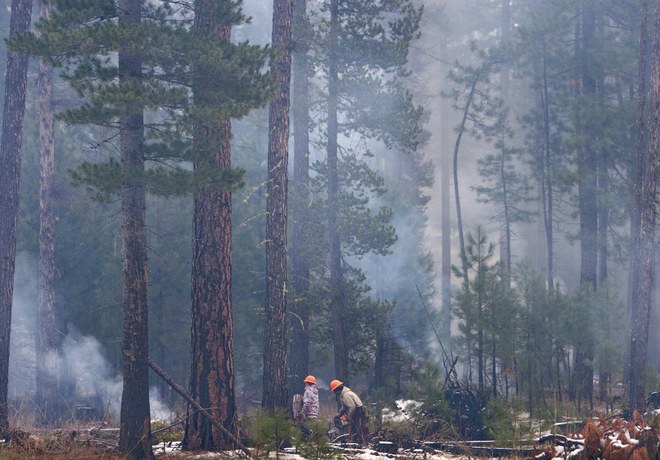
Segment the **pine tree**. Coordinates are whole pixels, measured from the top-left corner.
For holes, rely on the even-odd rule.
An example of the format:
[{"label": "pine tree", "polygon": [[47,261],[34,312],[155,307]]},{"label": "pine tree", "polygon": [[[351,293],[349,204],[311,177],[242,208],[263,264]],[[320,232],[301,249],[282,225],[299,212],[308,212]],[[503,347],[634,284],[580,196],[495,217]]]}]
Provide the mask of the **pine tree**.
[{"label": "pine tree", "polygon": [[[208,17],[201,16],[202,35],[197,32],[186,9],[175,11],[172,3],[124,2],[81,0],[55,2],[52,17],[40,23],[38,37],[28,33],[14,46],[47,57],[62,70],[62,75],[86,100],[81,106],[64,112],[61,116],[68,123],[93,124],[112,130],[119,128],[120,163],[111,155],[108,161],[98,164],[84,163],[73,174],[74,181],[95,189],[101,198],[117,193],[122,195],[124,278],[124,394],[122,400],[122,428],[120,446],[127,454],[138,457],[150,456],[148,383],[147,274],[145,211],[147,192],[168,196],[187,193],[197,189],[220,193],[240,185],[242,173],[215,160],[216,142],[228,145],[230,132],[221,130],[206,136],[208,126],[227,125],[229,116],[243,117],[251,108],[263,104],[270,94],[270,79],[262,70],[269,51],[244,43],[233,45],[223,36],[216,40],[208,40]],[[212,13],[222,27],[243,20],[236,2],[226,2],[212,7]],[[194,355],[193,369],[197,376],[208,375],[207,366],[215,373],[224,363]],[[226,420],[233,420],[233,389],[229,384],[218,410],[230,411]],[[193,337],[199,336],[195,326],[205,321],[193,306]],[[206,280],[229,293],[229,278],[224,281],[214,278]],[[193,162],[193,170],[176,167],[183,161]],[[232,208],[218,207],[222,220]],[[98,145],[112,145],[111,139],[104,139]],[[210,230],[217,224],[215,220],[204,225]],[[230,306],[226,294],[218,300]],[[220,310],[230,316],[231,308]],[[222,390],[212,383],[213,391]],[[203,398],[202,407],[209,406]]]},{"label": "pine tree", "polygon": [[[332,314],[333,340],[336,378],[346,379],[349,373],[348,322],[344,312],[347,304],[346,292],[352,282],[345,276],[350,270],[343,261],[348,248],[381,253],[394,242],[393,229],[387,225],[389,210],[382,208],[373,215],[374,221],[366,227],[383,224],[381,236],[366,240],[362,247],[357,236],[343,228],[345,214],[351,214],[351,206],[363,207],[363,195],[351,186],[351,181],[358,181],[356,172],[369,174],[363,163],[372,153],[368,150],[340,144],[340,138],[355,136],[363,140],[377,140],[387,148],[404,152],[414,151],[418,142],[420,109],[414,105],[401,80],[405,76],[408,51],[411,41],[417,37],[421,10],[416,8],[412,2],[396,0],[347,2],[332,0],[321,8],[323,13],[317,31],[324,46],[316,49],[316,65],[322,69],[327,79],[327,88],[323,89],[323,104],[321,109],[325,119],[326,141],[322,143],[327,153],[323,173],[327,179],[326,196],[330,310]],[[368,221],[362,220],[359,226],[364,229]],[[391,113],[397,113],[396,121],[391,118]],[[363,219],[368,215],[368,211],[361,215]],[[349,175],[341,177],[343,170]]]},{"label": "pine tree", "polygon": [[271,411],[277,409],[284,410],[288,407],[287,376],[286,304],[287,296],[287,217],[289,118],[291,69],[292,25],[292,0],[275,0],[273,7],[272,43],[277,49],[278,53],[273,63],[273,72],[277,82],[277,89],[270,105],[269,118],[268,179],[267,194],[266,293],[265,318],[264,374],[264,389],[261,407]]},{"label": "pine tree", "polygon": [[[488,359],[490,359],[490,382],[492,395],[497,397],[497,386],[498,376],[497,365],[508,355],[503,352],[507,347],[506,338],[512,331],[515,321],[513,296],[506,282],[507,275],[502,264],[493,260],[495,256],[495,245],[487,241],[482,229],[478,228],[474,236],[469,232],[467,236],[466,255],[467,268],[471,271],[470,282],[463,286],[456,298],[456,315],[461,321],[460,328],[466,349],[469,357],[473,351],[476,355],[477,384],[480,394],[485,395],[486,389],[486,375],[488,371]],[[459,268],[455,268],[456,275],[464,278]],[[470,376],[473,363],[468,362]],[[473,381],[469,378],[468,385]]]},{"label": "pine tree", "polygon": [[[191,396],[203,407],[209,407],[213,418],[221,422],[227,432],[237,435],[234,364],[233,355],[232,277],[232,191],[236,188],[210,182],[197,187],[194,195],[193,234],[193,259],[191,372],[190,376]],[[198,56],[200,60],[194,68],[193,93],[197,111],[195,119],[195,147],[206,154],[199,155],[194,162],[194,171],[203,175],[232,173],[231,125],[230,116],[241,117],[254,107],[262,105],[270,94],[270,81],[259,72],[268,54],[246,43],[231,45],[231,25],[245,21],[239,2],[199,0],[195,2],[195,37],[211,46]],[[233,444],[232,440],[200,414],[196,412],[187,424],[184,440],[185,448],[191,450],[203,449],[216,450]]]},{"label": "pine tree", "polygon": [[491,136],[493,130],[489,124],[502,101],[492,97],[488,89],[495,65],[502,59],[498,53],[485,53],[481,52],[477,64],[473,65],[461,66],[451,72],[450,77],[454,82],[455,86],[447,95],[453,99],[454,108],[460,111],[460,123],[456,129],[457,133],[454,144],[452,165],[454,189],[454,196],[461,263],[461,271],[464,285],[469,283],[469,272],[466,257],[466,246],[459,185],[458,166],[460,148],[464,135],[471,133],[477,136],[483,136],[485,132]]},{"label": "pine tree", "polygon": [[535,94],[534,107],[524,121],[530,128],[528,135],[528,148],[532,175],[538,185],[539,207],[541,211],[541,223],[545,238],[545,270],[547,287],[553,286],[556,274],[555,261],[555,249],[556,239],[555,230],[558,213],[558,196],[563,190],[559,177],[566,161],[562,145],[562,138],[564,131],[562,105],[557,102],[562,96],[562,82],[549,77],[554,68],[565,68],[565,53],[555,55],[551,52],[562,43],[562,37],[570,31],[563,12],[559,15],[546,13],[549,6],[538,3],[531,6],[527,23],[520,31],[520,37],[523,48],[522,63],[529,65],[531,85]]},{"label": "pine tree", "polygon": [[[151,447],[151,418],[149,401],[148,330],[148,316],[147,293],[148,278],[146,232],[146,187],[135,179],[144,173],[145,163],[142,148],[144,140],[144,106],[127,101],[117,105],[120,143],[120,160],[124,171],[129,174],[121,181],[121,223],[123,271],[123,305],[124,329],[122,350],[123,358],[122,400],[121,404],[119,449],[132,459],[153,458]],[[136,87],[142,85],[142,57],[138,50],[127,46],[118,48],[118,89]],[[142,1],[119,0],[117,4],[118,25],[121,31],[128,33],[142,22]]]},{"label": "pine tree", "polygon": [[309,29],[307,17],[307,0],[293,0],[293,13],[292,99],[293,133],[293,181],[290,188],[291,198],[291,242],[290,246],[292,295],[289,296],[289,309],[291,313],[289,364],[290,374],[288,387],[290,395],[303,393],[304,389],[303,379],[309,374],[310,310],[308,292],[310,285],[310,264],[305,255],[305,251],[309,244],[307,228],[309,227],[309,153],[310,149],[309,134],[310,120],[309,61],[308,52],[310,44]]},{"label": "pine tree", "polygon": [[[40,116],[39,130],[40,138],[40,204],[39,311],[39,348],[36,377],[37,396],[42,422],[49,423],[54,420],[58,408],[56,372],[52,363],[58,354],[58,343],[56,331],[55,298],[55,227],[53,186],[55,170],[54,146],[53,68],[42,58],[39,63],[39,82]],[[49,5],[43,1],[40,4],[40,17],[49,16]]]},{"label": "pine tree", "polygon": [[[562,343],[556,339],[555,331],[564,329],[554,327],[550,329],[550,334],[542,334],[538,332],[546,327],[549,319],[555,317],[562,319],[567,318],[558,310],[551,307],[551,297],[554,291],[546,287],[543,274],[534,271],[529,262],[525,261],[516,267],[513,273],[520,305],[520,318],[516,333],[511,339],[515,351],[513,372],[515,376],[516,394],[527,397],[528,409],[532,414],[543,398],[543,388],[548,385],[543,380],[542,369],[552,369],[548,364],[548,349],[546,345],[550,343],[556,349],[561,348]],[[556,379],[545,379],[555,384],[560,383],[559,374]],[[556,385],[555,390],[561,395],[561,385]],[[559,367],[563,357],[558,357],[556,362]]]},{"label": "pine tree", "polygon": [[[9,437],[8,405],[9,352],[16,250],[16,233],[19,199],[18,192],[20,177],[22,139],[25,104],[28,60],[27,55],[8,50],[7,57],[2,125],[2,136],[0,143],[0,213],[3,217],[0,223],[0,394],[0,436]],[[32,4],[31,0],[12,0],[11,5],[10,30],[10,40],[29,29],[31,20]]]},{"label": "pine tree", "polygon": [[[628,375],[630,398],[629,409],[643,410],[645,403],[646,377],[645,372],[648,356],[649,321],[654,289],[654,248],[655,236],[658,132],[660,121],[660,1],[644,0],[642,4],[642,21],[640,29],[639,79],[638,142],[634,163],[633,175],[634,181],[634,210],[631,221],[632,253],[632,282],[630,352]],[[648,70],[650,77],[647,87],[646,77]]]},{"label": "pine tree", "polygon": [[[578,192],[580,221],[581,277],[581,286],[588,286],[593,290],[597,289],[598,227],[599,203],[597,199],[597,179],[598,165],[601,161],[598,157],[596,139],[591,139],[591,135],[598,135],[598,131],[588,124],[589,116],[583,115],[585,111],[597,107],[598,87],[603,78],[600,74],[600,69],[593,64],[595,43],[598,39],[596,13],[592,2],[586,2],[580,8],[580,36],[575,38],[578,43],[576,61],[579,65],[579,86],[576,90],[580,96],[582,102],[577,110],[576,123],[577,136],[586,140],[578,147],[577,157]],[[583,334],[583,339],[576,343],[575,375],[578,382],[576,390],[579,411],[583,397],[589,404],[589,409],[593,411],[593,381],[594,339]]]},{"label": "pine tree", "polygon": [[[571,202],[579,217],[580,231],[566,236],[580,241],[580,285],[589,286],[595,296],[601,285],[607,286],[608,242],[613,236],[611,217],[616,218],[617,212],[612,210],[612,190],[618,186],[615,160],[627,165],[629,130],[621,122],[629,119],[630,101],[626,101],[618,84],[610,85],[609,76],[630,65],[631,59],[628,45],[622,46],[625,29],[630,20],[616,5],[587,1],[578,5],[568,2],[561,5],[539,4],[530,6],[528,25],[522,28],[523,45],[531,43],[535,50],[527,50],[533,67],[534,86],[538,92],[537,109],[527,120],[534,126],[531,149],[535,158],[531,162],[533,173],[539,181],[542,214],[546,236],[548,286],[554,285],[556,272],[555,253],[557,222],[570,218],[573,211],[560,208],[561,203]],[[594,338],[588,338],[583,330],[575,339],[575,377],[569,392],[580,408],[583,403],[593,404]],[[575,12],[568,22],[560,20],[568,7],[573,7]],[[573,78],[551,79],[550,74],[568,72]],[[616,48],[620,51],[613,60],[606,57],[610,50]]]}]

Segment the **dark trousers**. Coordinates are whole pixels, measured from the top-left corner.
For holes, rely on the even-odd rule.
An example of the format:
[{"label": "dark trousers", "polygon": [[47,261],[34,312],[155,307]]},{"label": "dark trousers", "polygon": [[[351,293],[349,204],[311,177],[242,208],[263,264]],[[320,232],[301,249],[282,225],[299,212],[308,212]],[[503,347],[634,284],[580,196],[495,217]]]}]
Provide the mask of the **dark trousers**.
[{"label": "dark trousers", "polygon": [[366,409],[362,406],[356,408],[350,420],[350,424],[349,428],[351,441],[361,444],[369,441],[368,416]]},{"label": "dark trousers", "polygon": [[312,423],[316,422],[317,418],[315,417],[310,417],[301,422],[299,427],[304,439],[306,439],[314,432],[308,427],[308,423]]}]

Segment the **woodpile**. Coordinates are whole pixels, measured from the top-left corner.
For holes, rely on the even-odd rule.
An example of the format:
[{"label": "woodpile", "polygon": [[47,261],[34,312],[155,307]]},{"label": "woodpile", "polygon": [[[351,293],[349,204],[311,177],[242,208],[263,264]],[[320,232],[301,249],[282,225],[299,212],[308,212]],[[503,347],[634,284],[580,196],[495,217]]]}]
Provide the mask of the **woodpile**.
[{"label": "woodpile", "polygon": [[660,414],[656,415],[650,425],[646,423],[644,417],[636,410],[629,421],[617,417],[610,421],[602,417],[586,420],[580,433],[567,436],[557,435],[549,435],[538,439],[541,444],[549,441],[550,445],[541,450],[536,448],[531,457],[536,460],[564,459],[587,460],[603,459],[612,460],[660,460],[659,446],[660,440]]}]

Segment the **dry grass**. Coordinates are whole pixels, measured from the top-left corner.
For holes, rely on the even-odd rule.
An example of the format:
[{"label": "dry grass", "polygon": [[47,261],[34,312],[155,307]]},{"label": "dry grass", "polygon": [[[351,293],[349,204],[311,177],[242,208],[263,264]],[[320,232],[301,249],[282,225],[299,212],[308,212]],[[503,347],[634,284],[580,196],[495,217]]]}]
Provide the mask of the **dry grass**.
[{"label": "dry grass", "polygon": [[0,453],[0,459],[5,460],[34,460],[42,459],[59,460],[69,460],[73,459],[80,460],[116,460],[125,459],[125,456],[118,453],[111,453],[88,451],[81,451],[62,453],[57,453],[43,452],[39,453],[35,452],[18,452],[1,450]]},{"label": "dry grass", "polygon": [[12,431],[10,435],[10,441],[0,446],[0,459],[76,459],[80,460],[95,459],[118,459],[123,457],[116,452],[116,439],[118,431],[98,428],[88,429],[62,429],[26,431],[17,429]]}]

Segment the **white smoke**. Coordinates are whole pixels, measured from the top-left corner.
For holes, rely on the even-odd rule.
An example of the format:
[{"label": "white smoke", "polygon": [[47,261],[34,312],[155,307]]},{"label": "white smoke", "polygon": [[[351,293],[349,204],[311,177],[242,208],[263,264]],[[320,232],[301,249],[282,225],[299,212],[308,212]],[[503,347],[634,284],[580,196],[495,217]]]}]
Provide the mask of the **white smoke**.
[{"label": "white smoke", "polygon": [[10,352],[8,394],[9,400],[18,399],[25,394],[34,394],[36,386],[35,382],[36,360],[36,333],[38,322],[38,292],[37,261],[30,255],[23,253],[17,253],[16,261],[10,342]]},{"label": "white smoke", "polygon": [[49,361],[57,361],[59,365],[50,367],[56,369],[57,374],[53,375],[61,382],[65,382],[73,386],[75,395],[83,402],[103,404],[104,408],[97,408],[107,412],[116,419],[120,413],[122,382],[121,377],[113,374],[111,368],[103,356],[101,344],[93,337],[81,335],[75,331],[66,337],[59,355],[51,355]]},{"label": "white smoke", "polygon": [[[47,372],[60,383],[71,388],[74,395],[73,404],[93,405],[100,414],[118,421],[121,407],[122,380],[105,358],[102,345],[95,337],[82,335],[70,324],[67,336],[63,339],[61,349],[48,355],[45,360]],[[13,304],[9,373],[9,387],[8,396],[11,401],[26,399],[32,399],[36,391],[36,357],[38,321],[38,300],[37,263],[33,257],[22,253],[17,255]],[[173,412],[162,402],[158,389],[150,388],[150,404],[152,419],[171,419]]]}]

